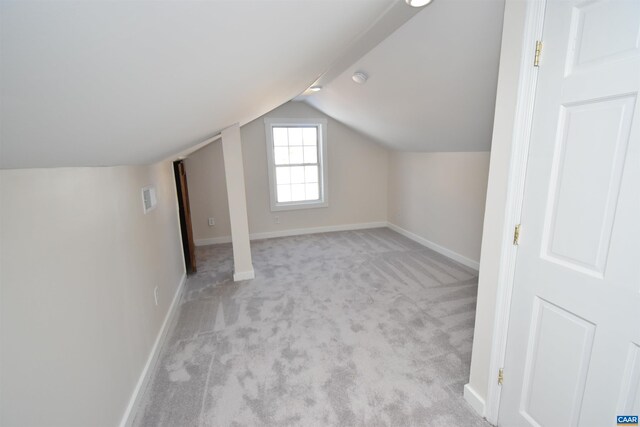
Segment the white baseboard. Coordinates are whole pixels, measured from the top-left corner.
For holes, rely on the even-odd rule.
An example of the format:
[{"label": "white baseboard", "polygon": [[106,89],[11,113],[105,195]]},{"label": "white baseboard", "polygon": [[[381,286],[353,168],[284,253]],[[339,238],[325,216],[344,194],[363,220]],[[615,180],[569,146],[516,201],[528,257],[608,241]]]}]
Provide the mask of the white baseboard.
[{"label": "white baseboard", "polygon": [[177,310],[184,288],[186,281],[186,274],[183,274],[178,287],[162,324],[140,376],[131,396],[128,404],[120,423],[120,427],[130,426],[133,421],[134,410],[137,406],[142,392],[146,386],[152,369],[158,358],[160,350],[166,338],[169,326]]},{"label": "white baseboard", "polygon": [[[269,232],[250,233],[250,240],[259,240],[273,238],[294,236],[329,232],[359,230],[364,229],[387,227],[411,239],[424,246],[450,258],[462,264],[475,270],[479,270],[479,263],[442,246],[428,240],[418,235],[389,222],[380,221],[375,222],[350,224],[296,229],[281,230]],[[202,246],[225,243],[231,243],[231,236],[223,236],[214,238],[196,239],[195,246]]]},{"label": "white baseboard", "polygon": [[[382,228],[387,226],[387,222],[383,221],[376,222],[349,224],[333,226],[329,226],[306,228],[282,230],[267,232],[254,233],[250,234],[250,240],[259,240],[271,238],[283,237],[340,231],[347,231],[374,228]],[[195,239],[195,246],[201,246],[214,244],[227,243],[231,242],[231,236],[223,236],[221,237],[202,239]]]},{"label": "white baseboard", "polygon": [[349,224],[333,226],[328,226],[308,228],[283,230],[269,232],[253,233],[249,236],[251,240],[258,240],[272,238],[294,236],[312,234],[331,232],[344,231],[358,230],[374,228],[381,228],[386,227],[387,223],[383,221],[379,222],[361,223],[353,224]]},{"label": "white baseboard", "polygon": [[472,260],[449,249],[428,240],[416,234],[406,230],[392,223],[388,223],[387,227],[424,246],[437,252],[462,264],[475,270],[479,270],[479,262]]},{"label": "white baseboard", "polygon": [[211,238],[199,239],[195,239],[194,242],[195,246],[202,246],[218,244],[226,243],[230,243],[231,241],[231,236],[224,236],[220,237]]},{"label": "white baseboard", "polygon": [[485,401],[481,398],[477,392],[470,387],[470,384],[466,384],[464,387],[463,396],[466,402],[480,415],[484,417],[485,411]]},{"label": "white baseboard", "polygon": [[255,278],[255,273],[253,269],[252,269],[248,271],[238,272],[234,272],[233,277],[234,281],[250,280]]}]

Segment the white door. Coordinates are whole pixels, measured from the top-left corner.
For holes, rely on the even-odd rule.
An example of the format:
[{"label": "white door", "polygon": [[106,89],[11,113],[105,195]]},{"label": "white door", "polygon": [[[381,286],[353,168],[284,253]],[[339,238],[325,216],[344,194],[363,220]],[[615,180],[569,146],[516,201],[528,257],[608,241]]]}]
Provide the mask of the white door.
[{"label": "white door", "polygon": [[640,84],[640,0],[548,0],[545,13],[542,57],[539,72],[523,206],[521,239],[518,251],[499,416],[499,426],[533,426],[556,427],[581,426],[617,426],[616,415],[640,415],[640,105],[638,99]]}]

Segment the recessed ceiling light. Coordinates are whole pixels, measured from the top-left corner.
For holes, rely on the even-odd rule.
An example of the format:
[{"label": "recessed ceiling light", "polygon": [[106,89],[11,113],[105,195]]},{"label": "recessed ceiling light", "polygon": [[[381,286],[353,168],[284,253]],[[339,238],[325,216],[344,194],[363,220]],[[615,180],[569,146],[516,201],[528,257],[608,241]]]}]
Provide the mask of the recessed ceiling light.
[{"label": "recessed ceiling light", "polygon": [[431,0],[405,0],[405,1],[409,6],[416,7],[422,7],[427,5],[433,1]]},{"label": "recessed ceiling light", "polygon": [[312,86],[308,89],[313,92],[317,92],[321,90],[322,88],[322,86]]},{"label": "recessed ceiling light", "polygon": [[363,84],[367,81],[368,77],[369,76],[365,73],[360,71],[356,72],[355,72],[352,77],[353,81],[359,84]]}]

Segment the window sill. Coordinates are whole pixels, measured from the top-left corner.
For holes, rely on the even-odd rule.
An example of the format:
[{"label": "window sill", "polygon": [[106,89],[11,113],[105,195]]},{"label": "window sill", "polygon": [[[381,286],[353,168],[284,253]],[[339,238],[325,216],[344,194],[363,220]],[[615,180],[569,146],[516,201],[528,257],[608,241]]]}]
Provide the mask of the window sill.
[{"label": "window sill", "polygon": [[271,205],[271,212],[280,211],[297,210],[319,208],[328,207],[328,201],[319,201],[321,202],[301,203],[296,202],[289,204],[279,204]]}]

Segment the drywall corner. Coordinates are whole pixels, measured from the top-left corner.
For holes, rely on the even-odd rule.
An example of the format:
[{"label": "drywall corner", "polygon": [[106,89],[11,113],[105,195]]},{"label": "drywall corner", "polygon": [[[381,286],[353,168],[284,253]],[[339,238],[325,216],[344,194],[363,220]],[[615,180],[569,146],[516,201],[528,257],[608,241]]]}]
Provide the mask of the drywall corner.
[{"label": "drywall corner", "polygon": [[153,368],[156,364],[162,347],[166,339],[169,328],[178,309],[182,296],[187,278],[185,273],[181,279],[161,327],[159,331],[153,346],[150,351],[147,361],[141,373],[138,381],[133,391],[126,409],[121,421],[120,427],[126,427],[131,426],[141,399],[150,379],[150,376],[153,372]]},{"label": "drywall corner", "polygon": [[463,396],[465,400],[479,415],[484,416],[485,410],[485,402],[483,398],[472,388],[470,384],[466,384],[464,387]]}]

